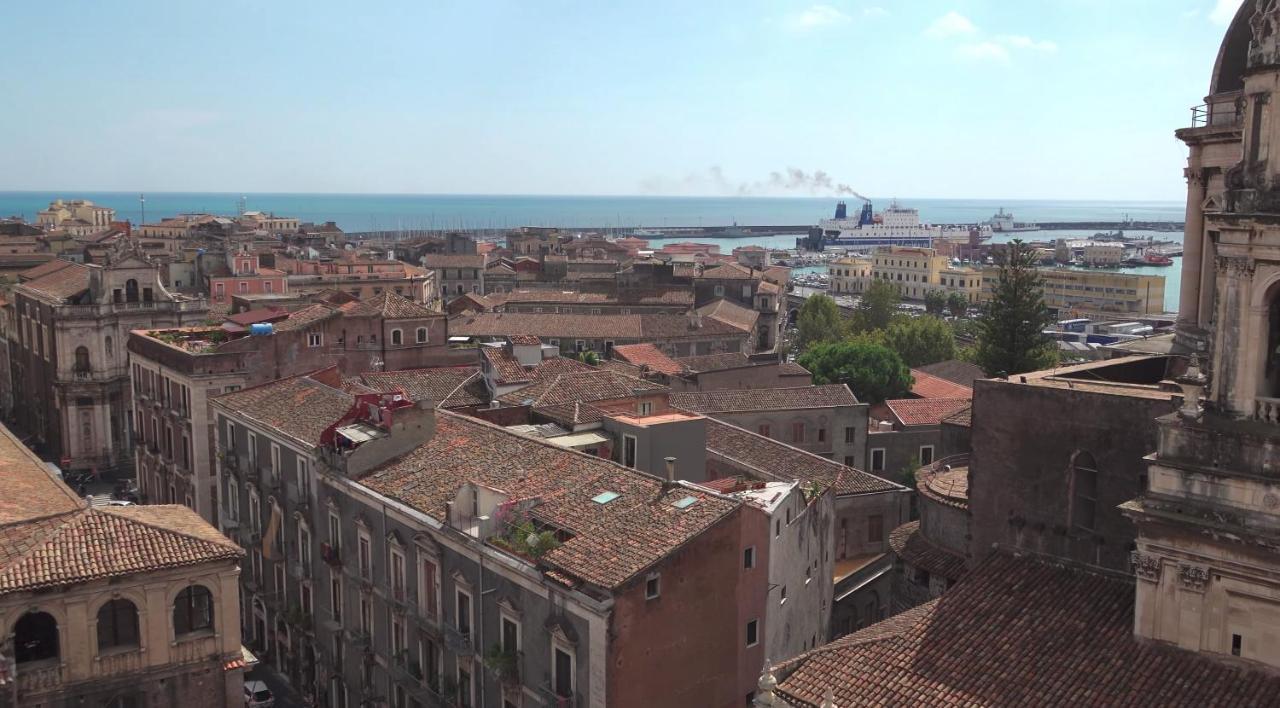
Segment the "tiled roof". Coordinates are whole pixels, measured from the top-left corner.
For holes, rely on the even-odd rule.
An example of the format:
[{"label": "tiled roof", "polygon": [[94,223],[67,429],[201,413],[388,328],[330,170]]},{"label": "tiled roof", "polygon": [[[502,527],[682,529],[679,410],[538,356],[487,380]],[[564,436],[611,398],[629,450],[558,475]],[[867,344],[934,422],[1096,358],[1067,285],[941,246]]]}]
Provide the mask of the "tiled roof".
[{"label": "tiled roof", "polygon": [[811,372],[795,362],[781,362],[777,368],[777,373],[782,376],[812,376]]},{"label": "tiled roof", "polygon": [[4,480],[4,493],[0,495],[0,526],[30,519],[72,512],[84,507],[84,503],[69,487],[54,477],[39,458],[14,437],[7,428],[0,426],[0,479]]},{"label": "tiled roof", "polygon": [[699,277],[705,279],[724,279],[747,280],[755,279],[760,276],[749,268],[736,263],[727,263],[722,265],[717,266],[704,270]]},{"label": "tiled roof", "polygon": [[291,313],[288,318],[274,324],[274,330],[279,332],[301,330],[330,317],[336,316],[338,310],[324,304],[316,303]]},{"label": "tiled roof", "polygon": [[[741,503],[681,484],[664,492],[660,481],[606,460],[566,450],[538,440],[521,437],[484,422],[441,411],[438,415],[435,434],[429,442],[364,476],[359,483],[440,520],[445,519],[446,502],[454,500],[461,487],[471,481],[504,492],[514,499],[537,499],[530,513],[533,519],[567,531],[572,536],[560,546],[540,557],[539,564],[577,579],[606,588],[617,588],[735,511]],[[602,505],[591,500],[606,490],[620,495],[615,501]],[[689,496],[696,501],[682,510],[673,502]]]},{"label": "tiled roof", "polygon": [[618,305],[639,304],[693,305],[694,293],[686,287],[682,288],[661,288],[634,290],[624,290],[616,294],[593,292],[584,292],[546,288],[517,289],[502,296],[506,303],[551,303],[585,305],[598,304],[613,304]]},{"label": "tiled roof", "polygon": [[1162,708],[1273,705],[1280,694],[1280,676],[1241,663],[1234,664],[1134,636],[1134,580],[1039,559],[996,552],[938,600],[804,654],[788,664],[797,668],[780,683],[779,692],[790,706],[818,706],[828,686],[834,690],[835,705],[1028,706],[1075,708],[1079,706],[1158,706]]},{"label": "tiled roof", "polygon": [[920,398],[972,398],[973,392],[971,388],[957,384],[916,369],[910,370],[914,380],[911,389],[911,393]]},{"label": "tiled roof", "polygon": [[971,398],[927,398],[925,399],[906,399],[888,400],[884,402],[899,422],[906,426],[940,425],[941,420],[971,405]]},{"label": "tiled roof", "polygon": [[449,320],[449,334],[455,336],[507,336],[518,334],[537,336],[541,338],[627,340],[697,338],[720,336],[745,336],[751,329],[724,323],[716,318],[704,317],[701,327],[693,327],[688,316],[681,314],[597,315],[542,313],[486,313],[468,314],[454,317]]},{"label": "tiled roof", "polygon": [[889,547],[894,553],[912,565],[927,571],[932,575],[937,575],[952,581],[959,579],[965,573],[965,560],[961,555],[933,543],[920,530],[920,521],[916,520],[903,525],[890,532]]},{"label": "tiled roof", "polygon": [[972,388],[973,382],[987,377],[981,368],[974,364],[967,362],[953,359],[918,367],[918,370],[960,385]]},{"label": "tiled roof", "polygon": [[621,374],[634,377],[641,377],[646,373],[639,367],[616,358],[600,360],[595,368],[614,371]]},{"label": "tiled roof", "polygon": [[[43,296],[57,300],[64,300],[87,290],[90,285],[90,267],[74,263],[67,262],[66,266],[47,272],[40,276],[22,283],[19,287],[27,289]],[[38,270],[45,266],[40,266],[31,270]]]},{"label": "tiled roof", "polygon": [[636,366],[648,366],[651,370],[670,375],[677,375],[682,373],[683,367],[654,345],[649,343],[642,343],[638,344],[622,345],[613,347],[613,356]]},{"label": "tiled roof", "polygon": [[944,424],[966,427],[971,427],[972,404],[956,412],[941,419],[941,423]]},{"label": "tiled roof", "polygon": [[361,380],[370,388],[380,391],[402,390],[413,401],[431,401],[439,408],[454,408],[488,403],[488,394],[478,367],[472,366],[427,368],[386,372],[368,372],[360,375]]},{"label": "tiled roof", "polygon": [[354,400],[353,396],[317,381],[305,374],[221,395],[213,399],[215,403],[246,418],[277,430],[304,444],[312,446],[318,445],[321,433],[349,410]]},{"label": "tiled roof", "polygon": [[709,318],[740,329],[748,331],[753,330],[759,318],[759,312],[746,308],[726,299],[720,299],[696,309],[705,319]]},{"label": "tiled roof", "polygon": [[543,379],[561,375],[596,371],[597,369],[574,358],[557,356],[544,359],[534,366],[531,373],[534,379]]},{"label": "tiled roof", "polygon": [[539,337],[530,335],[517,334],[507,337],[512,344],[526,346],[540,345],[541,341]]},{"label": "tiled roof", "polygon": [[604,419],[605,412],[589,403],[574,402],[533,407],[533,412],[561,424],[570,429],[576,426],[598,422]]},{"label": "tiled roof", "polygon": [[589,402],[632,397],[637,390],[647,392],[667,391],[667,387],[645,380],[624,375],[613,371],[593,369],[583,372],[539,376],[537,381],[532,385],[500,397],[501,401],[514,405],[520,405],[526,401],[532,401],[532,405],[539,406],[578,402]]},{"label": "tiled roof", "polygon": [[671,393],[671,405],[691,411],[706,413],[722,413],[770,410],[797,410],[856,405],[858,401],[845,384],[829,384],[829,385],[780,388],[770,388]]},{"label": "tiled roof", "polygon": [[750,366],[754,364],[746,355],[739,352],[724,353],[685,357],[678,358],[676,362],[692,372],[698,373],[711,372]]},{"label": "tiled roof", "polygon": [[792,268],[785,266],[771,266],[763,271],[763,275],[764,279],[779,285],[785,286],[790,279]]},{"label": "tiled roof", "polygon": [[427,268],[433,269],[438,268],[484,268],[486,256],[480,254],[471,255],[467,254],[426,254],[423,260],[423,265]]},{"label": "tiled roof", "polygon": [[419,319],[436,317],[440,314],[423,305],[414,302],[403,296],[390,291],[385,291],[361,301],[344,306],[343,310],[349,314],[364,314],[379,315],[385,319]]},{"label": "tiled roof", "polygon": [[480,350],[495,374],[494,378],[497,382],[507,384],[527,382],[531,380],[531,376],[514,356],[503,347],[483,346]]},{"label": "tiled roof", "polygon": [[906,487],[856,469],[709,417],[706,421],[706,445],[707,451],[754,477],[772,481],[811,481],[833,487],[837,495],[847,495],[891,491],[905,491]]},{"label": "tiled roof", "polygon": [[75,264],[71,261],[60,259],[53,259],[42,264],[21,272],[18,274],[19,282],[25,282],[39,278],[51,273],[61,270]]}]

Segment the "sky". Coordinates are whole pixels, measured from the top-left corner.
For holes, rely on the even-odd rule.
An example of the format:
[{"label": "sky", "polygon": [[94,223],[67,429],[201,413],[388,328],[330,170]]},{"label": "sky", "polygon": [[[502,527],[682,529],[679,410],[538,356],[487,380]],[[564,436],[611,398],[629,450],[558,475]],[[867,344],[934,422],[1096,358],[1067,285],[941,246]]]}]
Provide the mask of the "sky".
[{"label": "sky", "polygon": [[835,188],[813,182],[817,172],[862,193],[937,198],[1176,200],[1184,198],[1185,148],[1172,136],[1206,94],[1218,46],[1240,0],[1007,0],[725,1],[413,0],[408,2],[123,0],[112,3],[11,0],[4,9],[5,46],[0,64],[0,190],[64,190],[520,194],[829,195]]}]

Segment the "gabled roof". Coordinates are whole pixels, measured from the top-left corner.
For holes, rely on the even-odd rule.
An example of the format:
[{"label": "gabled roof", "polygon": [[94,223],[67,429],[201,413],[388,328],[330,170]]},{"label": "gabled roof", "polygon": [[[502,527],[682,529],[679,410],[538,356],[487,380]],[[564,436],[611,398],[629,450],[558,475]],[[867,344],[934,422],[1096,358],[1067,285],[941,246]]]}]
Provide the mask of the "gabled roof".
[{"label": "gabled roof", "polygon": [[938,599],[802,655],[786,664],[777,693],[789,706],[818,706],[829,687],[838,706],[890,705],[1041,706],[1061,708],[1084,706],[1158,706],[1162,708],[1272,705],[1280,692],[1280,676],[1261,669],[1134,637],[1134,578],[1075,567],[1051,560],[997,551]]},{"label": "gabled roof", "polygon": [[750,268],[736,263],[727,263],[720,265],[705,269],[698,277],[705,279],[724,279],[747,280],[756,279],[761,276]]},{"label": "gabled roof", "polygon": [[300,375],[221,395],[212,399],[216,404],[259,424],[279,431],[305,446],[319,445],[321,433],[349,410],[354,400],[354,396],[315,380],[309,375]]},{"label": "gabled roof", "polygon": [[641,344],[619,345],[614,347],[613,356],[635,366],[646,366],[657,372],[670,375],[679,375],[683,370],[682,366],[653,344],[649,343],[639,343]]},{"label": "gabled roof", "polygon": [[718,321],[736,328],[748,331],[753,330],[760,315],[757,311],[743,307],[731,301],[722,298],[696,309],[703,317]]},{"label": "gabled roof", "polygon": [[971,405],[971,398],[937,398],[935,399],[906,399],[888,400],[884,402],[894,417],[904,426],[922,426],[939,425],[943,419]]},{"label": "gabled roof", "polygon": [[666,387],[646,380],[628,376],[609,370],[591,370],[581,372],[542,376],[532,385],[499,397],[501,401],[514,405],[520,405],[529,400],[533,406],[540,406],[579,402],[589,402],[633,397],[637,392],[649,393],[669,390]]},{"label": "gabled roof", "polygon": [[426,254],[423,258],[423,266],[430,269],[443,268],[484,268],[486,256],[482,254]]},{"label": "gabled roof", "polygon": [[525,383],[531,381],[532,375],[526,371],[517,358],[510,353],[505,347],[481,346],[481,352],[493,372],[495,381],[502,384]]},{"label": "gabled roof", "polygon": [[911,389],[911,393],[920,398],[972,398],[973,392],[971,388],[963,386],[916,369],[910,370],[914,380]]},{"label": "gabled roof", "polygon": [[985,374],[981,368],[974,364],[967,362],[953,359],[918,367],[917,370],[972,389],[974,381],[986,378]]},{"label": "gabled roof", "polygon": [[834,489],[837,496],[896,491],[906,491],[906,487],[887,480],[713,418],[706,418],[706,448],[708,452],[755,478],[771,481],[793,481],[814,482]]},{"label": "gabled roof", "polygon": [[845,384],[828,384],[830,385],[780,388],[743,389],[671,393],[671,406],[702,413],[726,413],[771,410],[800,410],[857,405],[858,401]]},{"label": "gabled roof", "polygon": [[[447,502],[454,500],[463,484],[476,483],[504,492],[513,499],[534,500],[530,515],[535,520],[569,532],[569,539],[537,560],[563,581],[583,581],[608,589],[617,588],[732,514],[742,503],[691,486],[679,485],[665,489],[660,481],[607,460],[567,450],[539,440],[525,438],[479,420],[440,411],[433,439],[398,459],[378,467],[358,481],[362,485],[443,521]],[[619,495],[616,501],[603,505],[592,500],[606,490]],[[680,508],[673,503],[688,497],[694,501]]]},{"label": "gabled roof", "polygon": [[[19,287],[58,301],[65,300],[88,290],[90,286],[90,267],[67,261],[51,261],[50,263],[31,269],[25,272],[40,271],[44,274],[21,283]],[[66,263],[66,265],[49,270],[41,270],[54,263]]]},{"label": "gabled roof", "polygon": [[413,401],[431,401],[438,408],[454,408],[484,404],[488,402],[488,394],[478,366],[458,366],[454,367],[439,367],[383,372],[368,372],[361,374],[360,378],[365,385],[377,391],[401,390]]},{"label": "gabled roof", "polygon": [[344,305],[341,309],[348,315],[376,315],[388,320],[405,319],[421,319],[437,317],[442,315],[421,304],[416,303],[403,296],[390,291],[385,291],[361,301]]},{"label": "gabled roof", "polygon": [[682,357],[677,359],[677,363],[693,373],[705,373],[746,367],[756,365],[749,357],[739,352]]},{"label": "gabled roof", "polygon": [[289,317],[275,324],[274,329],[281,332],[299,330],[304,329],[328,318],[337,316],[338,310],[326,304],[316,303],[291,313]]}]

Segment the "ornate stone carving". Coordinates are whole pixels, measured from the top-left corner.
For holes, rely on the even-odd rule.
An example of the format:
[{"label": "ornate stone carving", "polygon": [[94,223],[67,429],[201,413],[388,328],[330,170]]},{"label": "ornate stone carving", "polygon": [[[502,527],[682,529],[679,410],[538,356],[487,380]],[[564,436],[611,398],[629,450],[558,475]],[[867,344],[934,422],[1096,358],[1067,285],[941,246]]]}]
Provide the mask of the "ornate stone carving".
[{"label": "ornate stone carving", "polygon": [[1182,588],[1194,592],[1204,592],[1204,590],[1209,578],[1209,571],[1207,566],[1188,564],[1180,564],[1179,569],[1179,581]]},{"label": "ornate stone carving", "polygon": [[1252,40],[1249,48],[1248,63],[1251,68],[1266,65],[1275,64],[1280,56],[1280,0],[1256,0],[1255,9],[1250,21],[1252,32]]},{"label": "ornate stone carving", "polygon": [[1161,557],[1144,554],[1134,550],[1130,555],[1132,567],[1137,578],[1151,582],[1159,582],[1161,569]]}]

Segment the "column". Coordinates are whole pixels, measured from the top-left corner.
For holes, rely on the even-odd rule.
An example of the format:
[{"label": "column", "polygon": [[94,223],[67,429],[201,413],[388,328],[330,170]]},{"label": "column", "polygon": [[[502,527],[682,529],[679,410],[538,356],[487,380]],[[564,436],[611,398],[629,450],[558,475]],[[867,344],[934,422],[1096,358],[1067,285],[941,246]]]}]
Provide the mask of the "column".
[{"label": "column", "polygon": [[1207,329],[1213,319],[1214,304],[1216,295],[1217,273],[1215,264],[1216,258],[1216,247],[1208,233],[1203,233],[1200,238],[1201,248],[1200,255],[1201,265],[1199,283],[1198,321],[1200,329]]},{"label": "column", "polygon": [[1205,197],[1205,179],[1198,163],[1198,146],[1192,146],[1192,155],[1186,172],[1188,187],[1188,194],[1185,214],[1184,243],[1178,318],[1178,325],[1197,327],[1202,326],[1199,315],[1201,296],[1202,249],[1204,237],[1204,216],[1202,208]]}]

